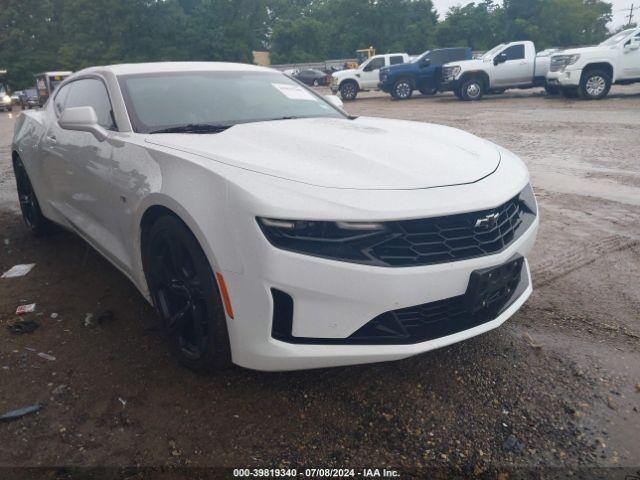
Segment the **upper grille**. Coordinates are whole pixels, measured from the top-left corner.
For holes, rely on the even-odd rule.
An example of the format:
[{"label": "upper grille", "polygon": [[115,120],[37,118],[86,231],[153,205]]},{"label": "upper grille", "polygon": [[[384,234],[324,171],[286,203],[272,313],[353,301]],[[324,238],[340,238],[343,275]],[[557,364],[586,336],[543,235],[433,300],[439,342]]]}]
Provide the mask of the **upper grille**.
[{"label": "upper grille", "polygon": [[335,222],[319,221],[297,221],[282,220],[283,226],[264,223],[264,219],[259,219],[258,223],[268,240],[276,247],[294,252],[330,259],[383,267],[400,267],[421,266],[462,260],[497,253],[506,247],[524,232],[534,221],[536,214],[536,206],[533,191],[529,184],[520,194],[496,208],[468,213],[421,219],[375,222],[379,227],[365,231],[340,228]]},{"label": "upper grille", "polygon": [[[535,219],[535,203],[530,185],[519,195],[494,209],[462,214],[433,218],[392,222],[387,224],[391,232],[377,239],[376,243],[369,246],[364,253],[378,264],[394,267],[425,265],[457,261],[499,252],[525,231]],[[478,226],[478,222],[491,217],[498,219],[493,223],[483,223]]]}]

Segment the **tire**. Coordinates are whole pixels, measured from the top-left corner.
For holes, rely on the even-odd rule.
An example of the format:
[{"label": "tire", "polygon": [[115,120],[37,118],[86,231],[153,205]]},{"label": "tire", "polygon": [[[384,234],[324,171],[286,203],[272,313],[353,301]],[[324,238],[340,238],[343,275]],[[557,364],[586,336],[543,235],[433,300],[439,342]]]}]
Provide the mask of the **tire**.
[{"label": "tire", "polygon": [[554,96],[559,94],[560,92],[559,87],[555,85],[546,84],[546,82],[544,88],[547,94],[550,95]]},{"label": "tire", "polygon": [[579,94],[578,95],[578,91],[576,88],[568,87],[561,87],[560,91],[563,97],[569,99],[573,99],[578,98]]},{"label": "tire", "polygon": [[606,71],[599,69],[593,69],[583,73],[578,90],[579,96],[584,99],[589,100],[599,100],[607,96],[610,90],[612,81],[610,76]]},{"label": "tire", "polygon": [[226,316],[215,278],[207,258],[195,237],[182,221],[171,215],[166,215],[157,219],[144,236],[143,251],[143,262],[145,274],[153,302],[160,316],[172,352],[181,364],[194,371],[210,371],[223,369],[231,365],[230,345],[226,324]]},{"label": "tire", "polygon": [[18,157],[13,160],[13,167],[22,216],[25,223],[32,234],[37,237],[42,237],[52,232],[53,228],[53,224],[42,214],[36,194],[23,163]]},{"label": "tire", "polygon": [[484,91],[484,84],[482,80],[478,78],[471,78],[464,81],[460,87],[461,95],[462,100],[467,101],[476,101],[481,99],[483,95]]},{"label": "tire", "polygon": [[394,85],[391,92],[393,98],[400,100],[406,100],[412,97],[413,90],[413,86],[408,79],[399,79]]},{"label": "tire", "polygon": [[342,99],[346,101],[352,101],[356,99],[358,92],[358,86],[356,82],[352,81],[346,81],[341,84],[339,88],[340,94]]}]

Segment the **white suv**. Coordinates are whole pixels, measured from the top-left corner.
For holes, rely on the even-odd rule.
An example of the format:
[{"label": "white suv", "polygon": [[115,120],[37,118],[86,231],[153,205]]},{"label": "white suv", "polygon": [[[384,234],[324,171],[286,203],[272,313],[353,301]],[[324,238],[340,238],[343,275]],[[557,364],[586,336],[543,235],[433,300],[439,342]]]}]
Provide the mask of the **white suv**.
[{"label": "white suv", "polygon": [[350,69],[336,72],[332,74],[331,90],[334,94],[339,92],[343,100],[355,100],[359,91],[378,90],[378,86],[381,68],[408,62],[410,58],[407,53],[390,53],[392,54],[377,55],[370,58],[364,62],[356,69]]},{"label": "white suv", "polygon": [[559,54],[552,56],[547,81],[549,85],[557,85],[566,97],[580,97],[586,99],[602,99],[608,94],[612,84],[627,84],[640,82],[640,28],[636,27],[619,32],[597,46],[566,50]]}]

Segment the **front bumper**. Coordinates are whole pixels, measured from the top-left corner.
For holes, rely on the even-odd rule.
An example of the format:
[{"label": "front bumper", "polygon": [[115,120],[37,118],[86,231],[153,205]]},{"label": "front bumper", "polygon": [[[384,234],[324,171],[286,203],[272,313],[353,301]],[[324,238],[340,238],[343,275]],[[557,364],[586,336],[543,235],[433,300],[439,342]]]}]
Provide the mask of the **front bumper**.
[{"label": "front bumper", "polygon": [[445,82],[444,80],[443,80],[440,85],[439,90],[444,92],[445,91],[453,91],[457,90],[460,86],[461,82],[460,83],[460,79],[453,79]]},{"label": "front bumper", "polygon": [[560,71],[550,72],[547,73],[546,80],[549,85],[553,85],[563,87],[575,87],[579,86],[582,73],[582,69],[565,69]]},{"label": "front bumper", "polygon": [[[225,272],[225,278],[232,300],[235,318],[228,321],[234,363],[244,367],[260,370],[294,370],[397,360],[445,346],[483,333],[499,326],[518,310],[532,292],[529,268],[526,260],[522,273],[523,289],[499,315],[473,327],[419,343],[405,344],[342,344],[341,340],[349,337],[373,319],[386,312],[465,295],[473,271],[505,264],[515,256],[526,257],[534,243],[538,227],[537,216],[530,227],[504,250],[496,254],[455,262],[418,267],[396,268],[377,267],[324,259],[281,250],[269,244],[253,218],[245,224],[238,238],[238,246],[244,253],[246,270],[241,273]],[[294,343],[274,338],[273,326],[274,308],[273,289],[287,293],[293,300],[291,336],[313,339],[312,343]]]}]

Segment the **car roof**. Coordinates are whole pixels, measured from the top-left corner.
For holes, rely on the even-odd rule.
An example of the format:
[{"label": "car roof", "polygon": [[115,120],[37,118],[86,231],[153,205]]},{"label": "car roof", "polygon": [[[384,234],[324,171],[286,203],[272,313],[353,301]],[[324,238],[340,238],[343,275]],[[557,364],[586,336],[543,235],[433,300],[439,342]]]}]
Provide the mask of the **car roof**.
[{"label": "car roof", "polygon": [[273,72],[273,69],[248,64],[225,62],[155,62],[151,63],[144,63],[122,64],[92,67],[76,72],[78,74],[101,73],[99,72],[109,71],[117,76],[126,75],[152,73],[166,73],[177,72],[200,71],[239,71]]},{"label": "car roof", "polygon": [[70,75],[74,72],[70,71],[47,71],[45,72],[41,72],[37,74],[33,75],[36,76],[46,75],[49,76],[61,76]]}]

